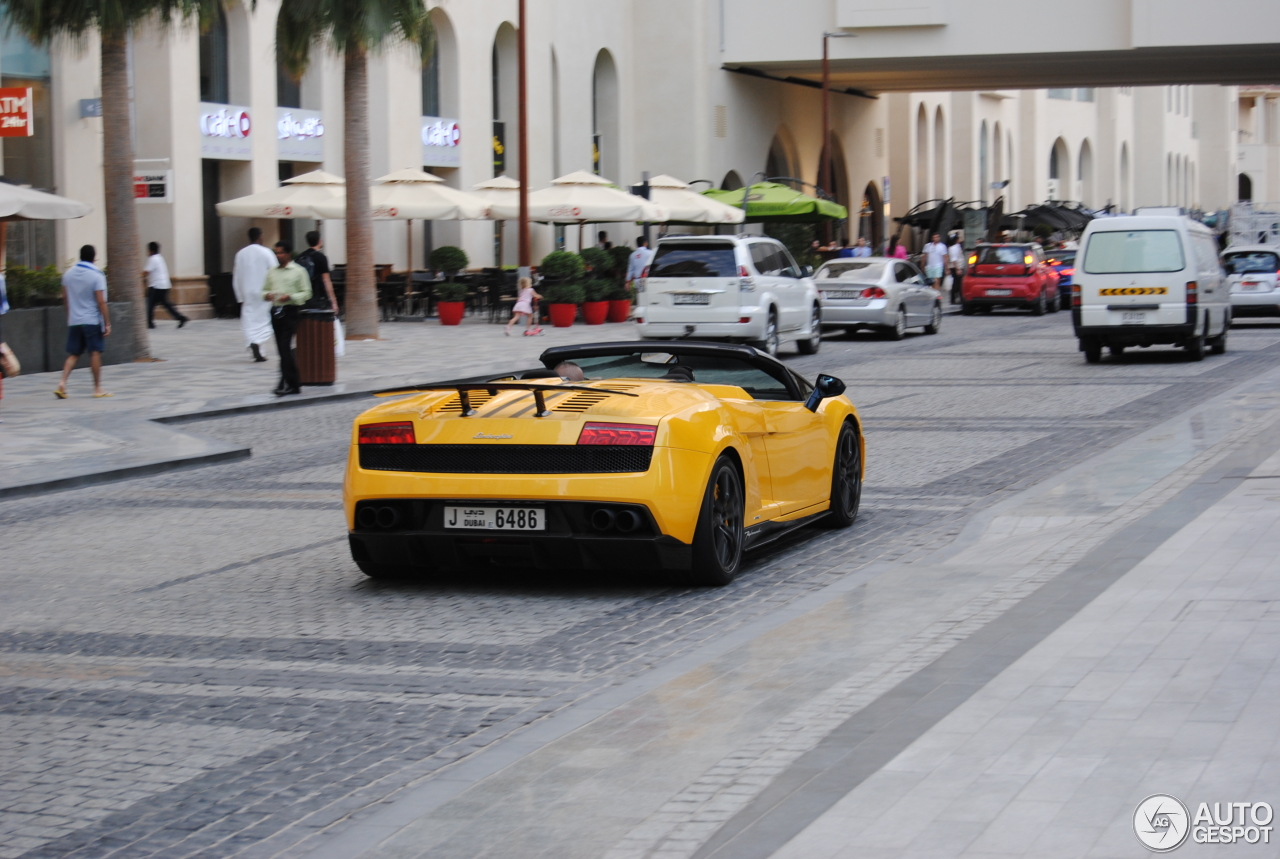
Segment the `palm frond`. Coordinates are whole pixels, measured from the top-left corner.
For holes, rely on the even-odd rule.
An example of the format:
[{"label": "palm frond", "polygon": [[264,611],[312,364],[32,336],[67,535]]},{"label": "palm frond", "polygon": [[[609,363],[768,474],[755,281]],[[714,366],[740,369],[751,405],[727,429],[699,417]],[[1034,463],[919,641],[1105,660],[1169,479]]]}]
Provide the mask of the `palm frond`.
[{"label": "palm frond", "polygon": [[122,36],[135,27],[149,23],[157,23],[166,26],[176,21],[197,21],[203,25],[215,17],[220,0],[2,0],[1,5],[8,31],[20,33],[34,43],[45,44],[58,37],[77,39],[95,31],[107,36]]},{"label": "palm frond", "polygon": [[301,76],[309,65],[312,48],[325,44],[339,54],[347,52],[348,48],[375,51],[388,41],[404,41],[416,46],[424,66],[435,50],[436,34],[423,0],[282,0],[277,21],[277,53],[289,74]]}]

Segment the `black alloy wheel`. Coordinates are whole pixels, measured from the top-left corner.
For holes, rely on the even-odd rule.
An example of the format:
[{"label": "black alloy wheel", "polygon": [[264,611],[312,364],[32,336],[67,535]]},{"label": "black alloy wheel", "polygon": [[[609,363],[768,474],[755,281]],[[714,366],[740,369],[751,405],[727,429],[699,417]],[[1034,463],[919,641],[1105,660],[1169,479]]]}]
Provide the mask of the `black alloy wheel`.
[{"label": "black alloy wheel", "polygon": [[729,456],[721,456],[715,463],[705,493],[692,547],[692,568],[688,571],[687,582],[694,585],[722,586],[731,583],[739,571],[743,551],[745,504],[742,480],[736,465]]},{"label": "black alloy wheel", "polygon": [[1035,316],[1043,316],[1046,312],[1047,309],[1045,293],[1042,289],[1032,307],[1032,314]]},{"label": "black alloy wheel", "polygon": [[859,511],[862,486],[862,458],[860,440],[852,423],[846,422],[841,429],[836,445],[833,467],[829,514],[821,520],[822,526],[833,529],[842,529],[852,525]]},{"label": "black alloy wheel", "polygon": [[821,309],[816,303],[811,310],[810,333],[810,338],[797,341],[797,346],[800,353],[806,355],[816,354],[820,350],[822,325],[821,320]]}]

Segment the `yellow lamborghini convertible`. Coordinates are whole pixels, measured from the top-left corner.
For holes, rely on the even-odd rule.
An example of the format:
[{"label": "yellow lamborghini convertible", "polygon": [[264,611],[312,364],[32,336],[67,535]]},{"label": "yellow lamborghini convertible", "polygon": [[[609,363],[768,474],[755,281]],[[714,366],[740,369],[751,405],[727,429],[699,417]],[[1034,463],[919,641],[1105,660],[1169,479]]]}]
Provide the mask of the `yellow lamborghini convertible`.
[{"label": "yellow lamborghini convertible", "polygon": [[689,584],[724,585],[736,576],[744,552],[810,523],[848,528],[858,513],[864,469],[860,419],[840,380],[821,374],[813,385],[778,360],[749,346],[678,341],[610,343],[551,348],[541,355],[542,368],[497,377],[419,385],[379,393],[407,395],[368,410],[355,420],[344,484],[345,510],[353,559],[369,577],[388,578],[425,573],[433,569],[502,566],[555,569],[656,570]]}]

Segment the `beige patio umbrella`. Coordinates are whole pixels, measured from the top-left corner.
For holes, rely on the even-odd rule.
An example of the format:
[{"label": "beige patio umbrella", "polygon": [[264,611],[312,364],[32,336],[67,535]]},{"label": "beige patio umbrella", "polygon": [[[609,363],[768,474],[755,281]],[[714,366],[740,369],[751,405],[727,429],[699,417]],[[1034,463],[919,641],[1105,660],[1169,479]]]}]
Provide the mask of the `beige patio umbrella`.
[{"label": "beige patio umbrella", "polygon": [[472,193],[490,204],[490,216],[497,224],[498,254],[499,268],[503,259],[505,232],[505,219],[500,218],[492,213],[492,208],[496,203],[506,210],[513,206],[518,216],[520,182],[503,174],[490,180],[474,185]]},{"label": "beige patio umbrella", "polygon": [[[528,196],[529,218],[536,221],[579,225],[581,247],[581,226],[586,223],[619,222],[648,222],[661,223],[670,219],[664,207],[620,190],[605,178],[583,171],[578,171],[554,180],[550,187],[531,192]],[[490,211],[492,218],[513,219],[519,216],[518,200],[514,206],[504,203],[491,204]]]},{"label": "beige patio umbrella", "polygon": [[742,209],[719,202],[689,189],[689,185],[671,176],[663,174],[650,180],[650,200],[667,209],[672,222],[716,224],[738,224],[744,221],[745,213]]},{"label": "beige patio umbrella", "polygon": [[[27,187],[0,181],[0,221],[77,219],[89,214],[93,209],[85,203]],[[0,223],[0,268],[6,259],[7,229]]]},{"label": "beige patio umbrella", "polygon": [[247,196],[226,201],[216,204],[216,211],[220,216],[235,217],[288,219],[299,218],[322,219],[328,217],[319,213],[319,208],[331,203],[341,210],[345,208],[345,179],[319,170],[284,180],[279,187]]},{"label": "beige patio umbrella", "polygon": [[[412,168],[405,168],[380,177],[369,187],[373,220],[405,220],[407,229],[407,272],[412,272],[412,221],[417,220],[467,220],[488,218],[489,205],[486,201],[474,195],[451,188],[440,177]],[[345,200],[321,203],[316,209],[324,218],[337,219],[345,218]]]}]

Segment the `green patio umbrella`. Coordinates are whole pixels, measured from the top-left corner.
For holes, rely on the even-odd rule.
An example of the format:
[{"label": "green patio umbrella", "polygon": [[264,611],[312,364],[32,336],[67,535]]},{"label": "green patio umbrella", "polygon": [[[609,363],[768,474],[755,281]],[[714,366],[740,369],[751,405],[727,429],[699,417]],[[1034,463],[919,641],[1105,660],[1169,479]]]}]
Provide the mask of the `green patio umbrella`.
[{"label": "green patio umbrella", "polygon": [[[834,202],[813,197],[800,192],[786,185],[770,182],[752,184],[747,192],[746,222],[795,223],[814,223],[832,220],[842,220],[848,217],[847,209]],[[701,193],[712,199],[741,209],[744,195],[744,190],[723,190],[711,189]]]}]

